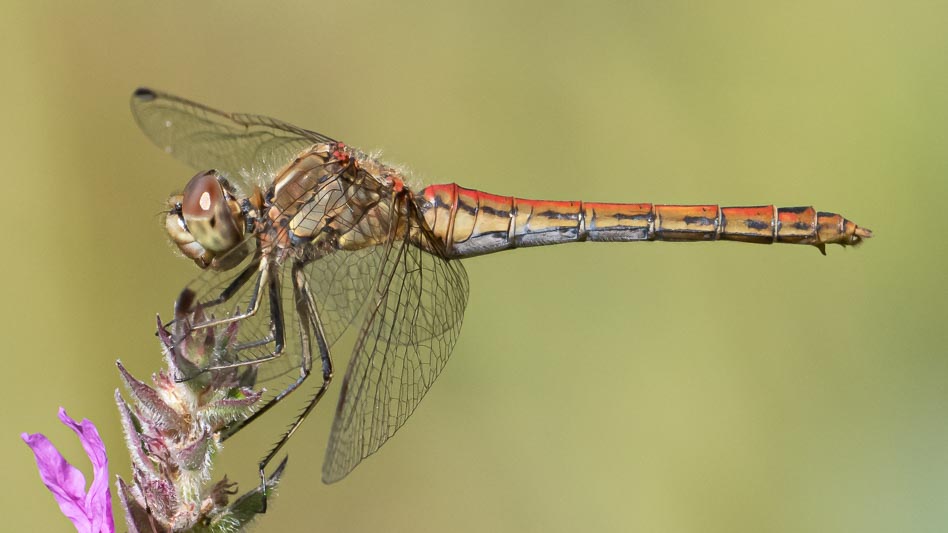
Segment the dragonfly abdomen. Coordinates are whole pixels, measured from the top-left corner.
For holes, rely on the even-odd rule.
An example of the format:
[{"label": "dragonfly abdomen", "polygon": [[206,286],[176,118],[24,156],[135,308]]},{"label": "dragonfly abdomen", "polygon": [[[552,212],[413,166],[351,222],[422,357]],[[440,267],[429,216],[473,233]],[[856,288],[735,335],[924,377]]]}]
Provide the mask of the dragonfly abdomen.
[{"label": "dragonfly abdomen", "polygon": [[726,240],[767,244],[776,243],[807,244],[823,248],[825,244],[854,245],[872,233],[835,213],[818,212],[812,207],[777,208],[771,205],[760,206],[720,207],[716,205],[657,205],[648,203],[626,204],[573,201],[543,201],[495,195],[450,184],[427,186],[418,196],[420,209],[428,225],[442,241],[450,257],[469,257],[513,248],[585,241],[623,242],[630,241],[703,241]]}]

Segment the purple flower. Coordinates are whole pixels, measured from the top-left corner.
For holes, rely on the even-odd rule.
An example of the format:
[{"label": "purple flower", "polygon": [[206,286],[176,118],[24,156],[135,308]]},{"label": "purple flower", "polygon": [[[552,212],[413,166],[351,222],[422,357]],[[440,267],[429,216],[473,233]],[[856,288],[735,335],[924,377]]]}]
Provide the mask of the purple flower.
[{"label": "purple flower", "polygon": [[23,433],[21,436],[34,453],[41,478],[58,503],[62,512],[71,520],[80,533],[114,533],[115,529],[111,510],[111,501],[109,487],[108,464],[104,446],[96,428],[89,420],[83,419],[81,423],[77,423],[67,415],[61,406],[58,415],[61,421],[78,435],[85,451],[93,464],[94,478],[87,494],[85,478],[80,471],[68,463],[44,435]]}]

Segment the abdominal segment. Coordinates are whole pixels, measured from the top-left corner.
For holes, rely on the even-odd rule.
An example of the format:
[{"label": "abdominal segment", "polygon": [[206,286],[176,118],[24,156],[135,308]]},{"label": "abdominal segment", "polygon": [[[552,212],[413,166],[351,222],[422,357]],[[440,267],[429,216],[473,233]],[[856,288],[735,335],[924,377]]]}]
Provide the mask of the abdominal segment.
[{"label": "abdominal segment", "polygon": [[818,212],[812,207],[777,208],[772,205],[731,207],[713,205],[657,205],[649,203],[626,204],[573,201],[544,201],[494,195],[449,184],[426,187],[416,198],[427,224],[443,241],[449,257],[469,257],[513,248],[583,241],[625,242],[630,241],[707,241],[724,240],[768,244],[775,243],[808,244],[822,248],[826,244],[853,245],[872,233],[835,213]]}]

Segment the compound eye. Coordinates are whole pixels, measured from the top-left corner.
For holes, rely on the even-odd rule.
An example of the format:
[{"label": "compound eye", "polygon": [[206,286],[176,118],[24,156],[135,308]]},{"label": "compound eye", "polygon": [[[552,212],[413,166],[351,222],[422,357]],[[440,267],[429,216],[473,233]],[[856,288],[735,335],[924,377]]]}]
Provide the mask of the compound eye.
[{"label": "compound eye", "polygon": [[217,172],[213,170],[195,175],[186,186],[182,196],[181,211],[185,224],[195,240],[208,250],[218,253],[226,252],[238,244],[242,237],[241,229],[236,222],[228,204],[228,199]]},{"label": "compound eye", "polygon": [[188,183],[183,192],[181,207],[182,214],[186,221],[190,219],[212,219],[226,202],[226,198],[222,186],[218,180],[216,171],[211,170],[194,176]]}]

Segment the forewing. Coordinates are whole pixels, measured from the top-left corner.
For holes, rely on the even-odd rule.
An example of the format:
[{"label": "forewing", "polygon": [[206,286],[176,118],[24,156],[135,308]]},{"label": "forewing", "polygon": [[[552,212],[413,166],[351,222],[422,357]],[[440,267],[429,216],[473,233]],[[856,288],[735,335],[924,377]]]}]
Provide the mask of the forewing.
[{"label": "forewing", "polygon": [[[335,142],[328,137],[270,117],[249,114],[227,113],[172,95],[140,87],[131,97],[131,107],[134,117],[143,131],[158,147],[197,170],[216,169],[237,186],[267,185],[274,174],[295,158],[304,149],[314,144]],[[242,187],[244,193],[250,193],[249,188]]]},{"label": "forewing", "polygon": [[[411,232],[419,234],[419,246],[412,244],[407,236],[388,248],[365,320],[343,383],[323,468],[323,482],[330,483],[342,479],[363,459],[378,450],[407,420],[444,367],[458,337],[468,294],[467,275],[461,263],[444,258],[442,254],[423,251],[437,249],[435,240],[424,228],[416,227]],[[422,224],[420,217],[409,217],[410,221]]]}]

